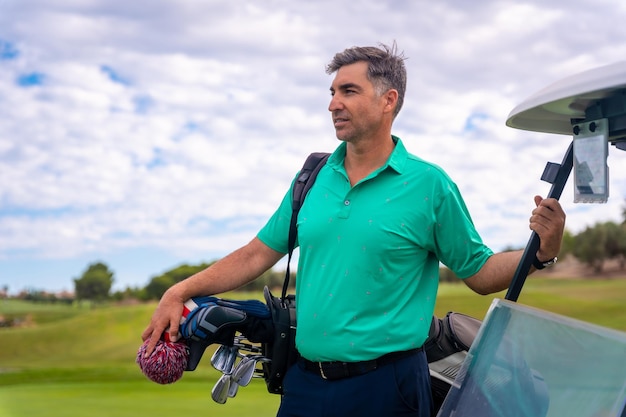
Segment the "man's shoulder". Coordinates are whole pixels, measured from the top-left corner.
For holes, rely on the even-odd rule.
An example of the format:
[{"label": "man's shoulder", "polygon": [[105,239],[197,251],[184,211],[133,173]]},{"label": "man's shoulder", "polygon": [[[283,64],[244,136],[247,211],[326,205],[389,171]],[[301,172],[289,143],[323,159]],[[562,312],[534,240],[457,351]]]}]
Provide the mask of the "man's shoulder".
[{"label": "man's shoulder", "polygon": [[449,177],[447,173],[442,167],[435,163],[424,159],[411,153],[407,153],[407,160],[406,167],[409,172],[429,173],[434,176],[440,177],[449,180]]}]

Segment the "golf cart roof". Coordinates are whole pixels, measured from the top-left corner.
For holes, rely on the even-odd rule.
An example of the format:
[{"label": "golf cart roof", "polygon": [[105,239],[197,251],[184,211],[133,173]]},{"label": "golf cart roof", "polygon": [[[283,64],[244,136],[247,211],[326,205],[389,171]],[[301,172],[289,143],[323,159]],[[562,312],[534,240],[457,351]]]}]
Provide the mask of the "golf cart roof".
[{"label": "golf cart roof", "polygon": [[507,119],[506,125],[518,129],[549,133],[572,135],[572,119],[584,119],[586,110],[590,105],[599,100],[616,94],[620,90],[626,89],[626,60],[577,74],[554,83],[531,96],[512,110]]}]

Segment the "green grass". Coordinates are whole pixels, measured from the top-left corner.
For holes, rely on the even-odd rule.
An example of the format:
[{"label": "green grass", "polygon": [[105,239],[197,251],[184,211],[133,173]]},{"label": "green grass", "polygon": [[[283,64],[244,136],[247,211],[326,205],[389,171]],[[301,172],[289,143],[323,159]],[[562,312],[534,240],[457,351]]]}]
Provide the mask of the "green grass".
[{"label": "green grass", "polygon": [[[30,315],[33,325],[23,328],[0,329],[0,417],[43,415],[50,417],[99,416],[133,417],[186,414],[259,417],[275,415],[280,396],[268,394],[262,380],[255,380],[247,387],[240,388],[238,395],[223,406],[211,401],[211,389],[220,375],[211,368],[208,360],[214,348],[210,346],[196,371],[186,373],[181,381],[164,386],[153,383],[143,376],[134,361],[141,342],[140,336],[155,307],[155,303],[132,306],[103,306],[91,308],[27,303],[13,300],[0,300],[0,315]],[[523,304],[626,332],[626,280],[578,280],[533,278],[528,279],[519,300]],[[477,296],[463,285],[441,284],[436,311],[440,317],[448,311],[457,311],[483,319],[494,297],[504,298],[504,292],[490,296]],[[227,294],[225,298],[259,298],[259,294]]]},{"label": "green grass", "polygon": [[4,417],[16,417],[37,415],[50,417],[54,416],[73,417],[115,417],[204,415],[269,417],[275,415],[279,400],[278,396],[268,394],[262,381],[253,381],[249,386],[241,388],[236,397],[230,400],[224,405],[217,404],[211,400],[211,388],[217,378],[217,373],[209,379],[188,381],[186,376],[180,381],[174,384],[165,386],[158,385],[146,380],[130,380],[78,382],[35,382],[2,387],[0,394],[0,414]]},{"label": "green grass", "polygon": [[[180,381],[170,385],[159,385],[147,380],[135,363],[136,352],[141,344],[140,334],[146,326],[155,307],[154,303],[135,306],[105,306],[83,309],[69,306],[34,304],[13,300],[1,300],[0,314],[31,315],[34,324],[24,328],[0,329],[3,341],[0,345],[0,417],[16,417],[42,415],[49,417],[98,416],[134,417],[184,414],[234,416],[275,416],[280,396],[268,394],[263,380],[255,380],[247,387],[241,387],[236,398],[223,405],[215,404],[211,398],[211,389],[221,374],[212,369],[207,358],[212,355],[214,347],[209,347],[196,371],[186,373]],[[252,298],[250,294],[229,295],[229,297]]]},{"label": "green grass", "polygon": [[[620,330],[626,332],[626,279],[580,280],[552,279],[529,277],[518,299],[519,303],[602,326]],[[435,313],[440,316],[449,311],[458,311],[482,319],[485,315],[494,298],[504,299],[506,291],[488,296],[477,296],[464,285],[447,284],[440,287]]]},{"label": "green grass", "polygon": [[57,304],[28,302],[20,300],[8,300],[4,299],[0,301],[0,313],[6,320],[10,320],[14,318],[19,318],[28,321],[33,321],[40,324],[54,322],[75,316],[82,313],[82,308],[59,303]]}]

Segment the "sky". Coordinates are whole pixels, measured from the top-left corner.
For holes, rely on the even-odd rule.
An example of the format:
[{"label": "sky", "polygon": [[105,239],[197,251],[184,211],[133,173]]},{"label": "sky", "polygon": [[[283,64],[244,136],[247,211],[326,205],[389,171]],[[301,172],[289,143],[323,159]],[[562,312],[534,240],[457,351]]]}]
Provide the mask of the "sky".
[{"label": "sky", "polygon": [[[528,222],[535,194],[546,196],[551,185],[539,179],[547,162],[561,162],[572,137],[512,129],[505,124],[510,111],[534,93],[563,78],[622,60],[626,53],[626,3],[612,0],[440,1],[291,0],[241,1],[193,0],[0,0],[0,287],[15,293],[22,290],[70,291],[90,263],[105,262],[114,273],[114,290],[145,286],[151,278],[181,264],[197,264],[217,259],[251,240],[274,211],[309,152],[334,150],[338,144],[328,110],[332,78],[324,69],[334,54],[349,47],[396,43],[407,58],[408,83],[404,106],[392,128],[410,152],[443,167],[458,185],[483,240],[495,250],[525,246],[529,238]],[[610,197],[606,204],[574,204],[571,178],[560,201],[567,213],[567,230],[577,233],[601,221],[622,222],[626,198],[626,153],[612,148],[609,153]]]}]

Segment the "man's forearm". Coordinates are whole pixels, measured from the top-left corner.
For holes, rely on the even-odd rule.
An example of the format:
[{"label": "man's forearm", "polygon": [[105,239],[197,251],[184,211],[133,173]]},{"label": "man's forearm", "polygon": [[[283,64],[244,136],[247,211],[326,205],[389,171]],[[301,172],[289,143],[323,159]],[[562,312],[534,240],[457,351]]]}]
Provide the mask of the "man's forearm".
[{"label": "man's forearm", "polygon": [[174,295],[181,300],[186,300],[194,296],[211,295],[226,292],[240,287],[252,281],[273,266],[284,254],[274,251],[255,237],[251,242],[221,259],[207,268],[180,282],[169,289],[170,295]]},{"label": "man's forearm", "polygon": [[[523,250],[517,251],[503,252],[492,255],[478,273],[469,278],[465,279],[465,283],[474,291],[480,294],[485,295],[501,291],[507,289],[511,282],[523,254]],[[535,270],[531,268],[531,273]]]}]

